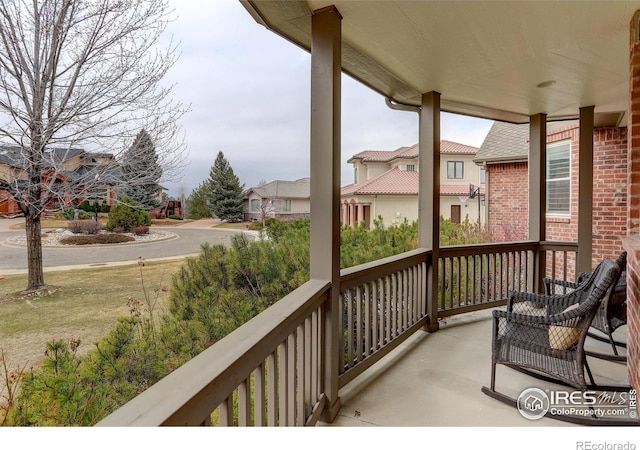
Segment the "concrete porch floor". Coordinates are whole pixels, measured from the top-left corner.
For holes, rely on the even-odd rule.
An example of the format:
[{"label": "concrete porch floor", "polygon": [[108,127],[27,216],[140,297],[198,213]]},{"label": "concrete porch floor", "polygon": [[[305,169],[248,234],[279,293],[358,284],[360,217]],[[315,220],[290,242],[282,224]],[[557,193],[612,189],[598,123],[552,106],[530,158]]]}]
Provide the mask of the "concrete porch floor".
[{"label": "concrete porch floor", "polygon": [[[366,426],[399,427],[409,426],[424,427],[578,427],[575,425],[548,418],[533,420],[525,419],[517,410],[481,393],[481,386],[490,384],[491,338],[491,310],[485,310],[448,318],[441,325],[440,330],[434,333],[418,332],[379,362],[340,391],[342,406],[338,416],[332,424],[322,422],[321,426],[338,427],[361,427]],[[565,390],[562,386],[547,383],[498,364],[496,375],[496,389],[515,398],[526,388],[533,387]],[[628,385],[627,365],[588,357],[588,361],[597,383]],[[588,337],[586,349],[606,351],[611,347]],[[626,326],[616,331],[625,339]],[[625,428],[636,431],[632,426]]]}]

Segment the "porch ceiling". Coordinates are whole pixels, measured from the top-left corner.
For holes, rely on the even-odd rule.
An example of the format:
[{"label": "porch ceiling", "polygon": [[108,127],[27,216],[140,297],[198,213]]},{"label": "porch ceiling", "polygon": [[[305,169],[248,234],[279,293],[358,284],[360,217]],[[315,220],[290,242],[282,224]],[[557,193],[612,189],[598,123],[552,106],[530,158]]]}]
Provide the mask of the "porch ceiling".
[{"label": "porch ceiling", "polygon": [[[441,104],[444,111],[512,122],[527,122],[530,115],[545,112],[550,120],[577,117],[580,107],[595,105],[596,126],[625,124],[628,105],[629,67],[629,30],[631,18],[640,5],[640,1],[352,1],[346,0],[270,1],[240,0],[256,21],[305,49],[311,49],[311,12],[334,4],[343,18],[343,71],[383,95],[401,104],[420,105],[421,93],[436,91],[441,94]],[[541,89],[537,84],[554,79],[555,84]]]}]

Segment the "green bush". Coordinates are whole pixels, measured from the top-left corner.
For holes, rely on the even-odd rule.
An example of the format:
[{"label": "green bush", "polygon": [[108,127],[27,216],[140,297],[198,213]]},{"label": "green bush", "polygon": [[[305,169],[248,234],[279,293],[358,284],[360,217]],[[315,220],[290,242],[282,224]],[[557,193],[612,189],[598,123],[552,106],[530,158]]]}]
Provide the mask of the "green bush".
[{"label": "green bush", "polygon": [[149,227],[152,223],[151,216],[145,211],[141,204],[128,197],[123,197],[116,205],[112,206],[111,210],[109,214],[107,223],[105,227],[109,232],[116,228],[120,228],[126,232],[131,232],[134,228],[145,225]]},{"label": "green bush", "polygon": [[83,220],[92,218],[92,215],[81,209],[76,210],[75,208],[70,208],[62,211],[57,212],[54,216],[55,219],[60,220],[75,220],[76,211],[78,211],[78,220]]},{"label": "green bush", "polygon": [[176,220],[183,220],[183,218],[181,216],[177,215],[173,214],[175,215],[171,215],[167,218],[171,219]]}]

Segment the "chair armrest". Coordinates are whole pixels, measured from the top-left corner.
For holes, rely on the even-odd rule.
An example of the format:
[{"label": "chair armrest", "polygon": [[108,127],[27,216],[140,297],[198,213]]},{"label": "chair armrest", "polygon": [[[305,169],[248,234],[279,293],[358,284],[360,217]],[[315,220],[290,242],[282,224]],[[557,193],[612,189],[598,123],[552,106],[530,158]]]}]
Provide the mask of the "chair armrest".
[{"label": "chair armrest", "polygon": [[511,291],[507,303],[507,312],[512,313],[514,312],[514,305],[517,303],[528,302],[532,304],[525,315],[532,315],[533,310],[547,307],[544,316],[558,312],[579,301],[580,295],[580,291],[573,291],[563,295],[547,295],[537,294],[519,291]]},{"label": "chair armrest", "polygon": [[515,313],[501,310],[494,310],[492,313],[494,320],[501,319],[505,319],[508,321],[514,322],[528,326],[553,325],[559,324],[564,325],[569,321],[582,318],[592,306],[586,303],[578,306],[577,308],[549,315],[532,315],[519,313]]}]

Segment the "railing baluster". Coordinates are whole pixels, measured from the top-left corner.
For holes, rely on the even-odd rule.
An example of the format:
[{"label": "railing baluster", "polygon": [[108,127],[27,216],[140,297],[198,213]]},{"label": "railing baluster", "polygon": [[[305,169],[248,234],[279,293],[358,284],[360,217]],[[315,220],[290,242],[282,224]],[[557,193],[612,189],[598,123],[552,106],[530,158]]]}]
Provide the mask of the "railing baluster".
[{"label": "railing baluster", "polygon": [[250,386],[249,380],[244,380],[238,387],[238,426],[250,426],[251,409]]},{"label": "railing baluster", "polygon": [[312,318],[306,317],[304,324],[304,342],[305,354],[304,365],[306,368],[304,375],[303,392],[305,404],[305,417],[307,417],[311,414],[312,408],[312,404],[311,400],[315,393],[312,389],[312,378],[314,370],[314,365],[315,361],[312,357],[313,340],[312,329]]},{"label": "railing baluster", "polygon": [[386,276],[385,279],[385,316],[386,321],[385,328],[385,343],[391,342],[392,334],[392,325],[391,327],[392,319],[392,309],[391,292],[392,276]]},{"label": "railing baluster", "polygon": [[265,384],[265,367],[263,362],[254,371],[254,426],[266,426],[266,418],[265,411],[266,407]]},{"label": "railing baluster", "polygon": [[300,325],[296,332],[296,337],[297,343],[296,347],[297,351],[296,360],[295,379],[294,386],[297,386],[296,393],[296,407],[295,422],[296,426],[300,426],[304,425],[307,414],[305,407],[306,400],[304,388],[304,381],[306,372],[305,343],[306,345],[304,325]]},{"label": "railing baluster", "polygon": [[322,388],[321,384],[322,374],[321,375],[322,366],[320,360],[322,353],[321,349],[322,343],[322,324],[320,323],[324,318],[324,306],[320,306],[320,308],[312,313],[311,320],[312,324],[311,328],[312,344],[312,360],[314,364],[311,378],[312,382],[311,387],[313,395],[313,398],[319,398]]},{"label": "railing baluster", "polygon": [[403,297],[404,300],[403,305],[403,318],[402,331],[404,331],[408,328],[409,318],[408,312],[409,310],[409,304],[408,299],[409,291],[408,280],[407,269],[402,270]]},{"label": "railing baluster", "polygon": [[287,351],[287,342],[285,341],[278,346],[277,356],[278,362],[278,424],[280,426],[286,426],[288,414],[288,400],[287,377],[288,368]]},{"label": "railing baluster", "polygon": [[221,426],[233,426],[233,392],[227,399],[221,403],[219,413],[219,420]]},{"label": "railing baluster", "polygon": [[347,329],[347,361],[348,367],[352,367],[354,363],[354,329],[355,323],[353,307],[354,299],[353,290],[349,290],[344,293],[345,299],[347,303],[347,321],[346,325]]},{"label": "railing baluster", "polygon": [[296,355],[296,345],[295,334],[291,333],[287,339],[286,356],[287,360],[286,379],[286,386],[287,396],[286,400],[287,404],[287,412],[286,425],[290,426],[295,424],[295,414],[296,400],[295,395],[296,391],[295,387],[296,385],[295,381]]},{"label": "railing baluster", "polygon": [[363,322],[364,336],[364,357],[369,356],[371,348],[371,302],[372,304],[371,295],[371,288],[369,283],[364,285],[364,318]]},{"label": "railing baluster", "polygon": [[372,337],[371,341],[372,347],[372,351],[377,350],[378,346],[379,339],[378,330],[379,326],[378,317],[379,302],[378,295],[378,281],[371,282],[371,321]]},{"label": "railing baluster", "polygon": [[358,362],[362,361],[363,357],[363,346],[364,342],[363,329],[363,320],[362,301],[363,303],[362,294],[362,287],[356,287],[356,307],[357,305],[356,322],[357,326],[356,331],[357,341],[356,354],[356,358]]}]

